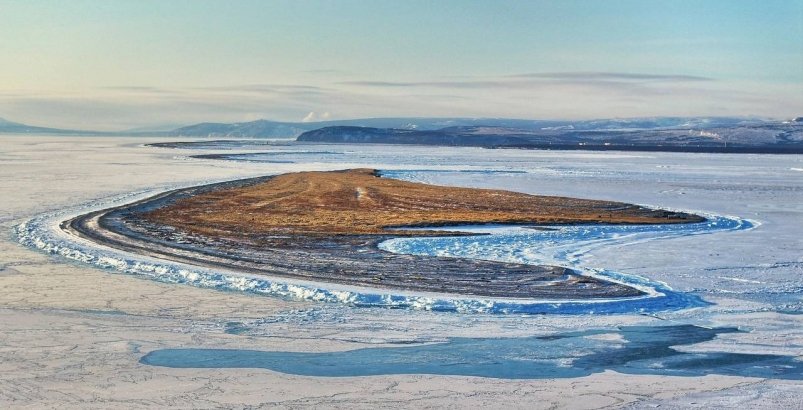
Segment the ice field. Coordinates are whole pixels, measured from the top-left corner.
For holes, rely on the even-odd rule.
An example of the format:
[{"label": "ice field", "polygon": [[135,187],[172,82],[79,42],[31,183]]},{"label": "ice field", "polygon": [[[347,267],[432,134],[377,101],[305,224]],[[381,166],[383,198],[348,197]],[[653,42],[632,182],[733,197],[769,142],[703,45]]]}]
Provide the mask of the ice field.
[{"label": "ice field", "polygon": [[[477,394],[489,403],[523,407],[569,406],[579,394],[590,407],[659,405],[686,407],[690,402],[721,406],[768,404],[777,408],[801,405],[801,358],[803,355],[803,156],[490,150],[476,148],[388,147],[371,145],[211,145],[203,149],[142,147],[142,139],[9,136],[0,149],[1,226],[5,232],[0,251],[0,313],[6,330],[1,336],[0,403],[225,406],[227,403],[345,406],[346,402],[391,405],[398,400],[420,400],[423,406],[477,404]],[[300,170],[328,170],[360,167],[380,168],[386,176],[444,185],[505,189],[536,194],[614,200],[705,214],[710,222],[686,226],[613,226],[551,227],[558,230],[533,230],[525,227],[464,227],[490,233],[488,236],[389,240],[381,246],[397,252],[557,264],[644,287],[652,302],[637,307],[634,302],[605,301],[611,309],[566,304],[563,308],[528,312],[498,305],[501,309],[437,311],[358,306],[296,295],[261,295],[228,287],[226,291],[175,283],[181,280],[142,280],[137,271],[145,261],[164,264],[164,261],[115,254],[115,251],[65,237],[58,230],[59,219],[113,202],[181,186]],[[506,362],[515,363],[511,375],[495,373],[493,346],[503,346]],[[131,262],[132,273],[96,262],[113,254]],[[315,363],[353,362],[344,374],[326,374]],[[205,367],[181,355],[189,349],[221,360]],[[296,356],[307,367],[296,370],[270,364]],[[417,358],[407,364],[381,360],[383,352]],[[80,251],[91,257],[82,261],[63,257]],[[528,366],[527,361],[543,362],[542,372]],[[227,154],[225,158],[197,158],[194,155]],[[41,252],[55,243],[61,251]],[[241,365],[244,353],[252,365]],[[149,401],[138,401],[148,391]]]}]

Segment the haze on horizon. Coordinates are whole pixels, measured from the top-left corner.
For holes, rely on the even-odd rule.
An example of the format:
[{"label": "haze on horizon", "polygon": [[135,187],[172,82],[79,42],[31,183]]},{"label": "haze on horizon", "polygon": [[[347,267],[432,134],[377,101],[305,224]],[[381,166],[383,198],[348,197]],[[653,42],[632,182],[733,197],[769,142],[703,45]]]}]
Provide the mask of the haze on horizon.
[{"label": "haze on horizon", "polygon": [[205,121],[238,122],[265,118],[292,121],[370,117],[434,116],[572,119],[656,116],[753,116],[785,118],[803,115],[803,0],[747,1],[527,1],[274,1],[22,1],[0,0],[0,117],[33,125],[68,128],[117,130],[141,127],[175,126]]}]

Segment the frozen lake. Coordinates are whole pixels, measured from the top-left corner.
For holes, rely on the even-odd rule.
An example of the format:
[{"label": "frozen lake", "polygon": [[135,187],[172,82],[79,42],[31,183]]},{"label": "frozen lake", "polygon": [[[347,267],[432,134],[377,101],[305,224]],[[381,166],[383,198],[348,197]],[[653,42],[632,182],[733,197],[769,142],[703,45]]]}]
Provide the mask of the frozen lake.
[{"label": "frozen lake", "polygon": [[230,144],[221,149],[214,144],[183,151],[178,160],[201,161],[212,167],[230,167],[242,162],[272,171],[278,163],[291,170],[362,167],[379,168],[385,176],[419,182],[482,188],[497,188],[529,193],[613,200],[705,214],[715,222],[704,227],[631,228],[627,227],[583,227],[555,232],[516,230],[490,230],[491,237],[406,240],[383,244],[385,250],[426,255],[463,256],[522,263],[547,263],[583,269],[597,269],[599,274],[627,275],[709,299],[723,297],[760,303],[755,309],[799,313],[803,312],[803,240],[799,234],[803,228],[803,160],[797,155],[734,155],[503,150],[366,145],[327,145],[278,142],[286,145],[258,146]]},{"label": "frozen lake", "polygon": [[[380,359],[380,351],[357,353],[357,349],[390,348],[401,342],[421,356],[422,366],[433,355],[449,360],[433,362],[432,366],[477,356],[488,367],[489,335],[504,338],[512,363],[534,352],[542,352],[554,372],[587,384],[577,389],[605,402],[613,390],[624,403],[688,403],[683,395],[692,394],[696,403],[735,403],[724,397],[740,397],[743,404],[770,395],[781,408],[800,404],[800,389],[783,381],[799,379],[803,342],[803,238],[803,156],[536,151],[354,145],[227,146],[201,150],[145,147],[133,139],[23,137],[7,139],[0,152],[3,215],[0,222],[7,233],[2,252],[3,313],[10,329],[0,340],[8,355],[4,382],[15,392],[22,392],[27,369],[35,365],[63,369],[57,374],[75,374],[73,361],[102,354],[115,360],[86,365],[98,374],[112,374],[113,392],[129,391],[123,377],[149,377],[177,394],[199,386],[180,380],[184,371],[202,379],[212,371],[203,367],[231,368],[231,379],[213,383],[239,392],[261,379],[267,385],[286,379],[268,371],[243,369],[251,366],[291,374],[309,374],[315,370],[277,368],[269,364],[291,349],[308,362],[354,360],[384,371],[352,370],[351,375],[379,375],[359,381],[364,395],[408,400],[412,393],[380,393],[385,376],[404,384],[413,380]],[[139,191],[144,192],[215,181],[302,170],[329,170],[357,167],[378,168],[392,176],[435,184],[505,189],[529,193],[613,200],[714,215],[737,225],[700,234],[614,230],[594,226],[585,231],[526,231],[519,228],[501,228],[489,237],[450,239],[449,243],[398,242],[385,244],[413,252],[468,255],[499,260],[543,261],[625,275],[703,302],[677,310],[652,310],[640,313],[551,315],[532,316],[440,313],[351,307],[338,304],[248,295],[136,279],[19,247],[12,228],[34,217]],[[445,376],[450,378],[427,381],[436,386],[486,391],[495,403],[524,403],[511,392],[537,388],[523,380],[474,381]],[[666,356],[645,355],[632,372],[604,360],[605,352],[637,347],[640,342],[647,348],[676,352]],[[244,352],[260,365],[241,366],[237,354],[221,357],[214,367],[176,361],[185,352],[179,349],[201,349],[214,356],[220,351]],[[716,329],[702,337],[682,336],[668,344],[658,342],[661,327],[691,330]],[[572,399],[562,382],[541,380],[541,386],[553,404]],[[64,348],[39,357],[24,344],[44,345],[55,337],[64,340]],[[61,327],[57,323],[75,323],[96,331],[79,336]],[[109,382],[87,375],[81,379],[88,393]],[[428,370],[422,374],[483,375],[465,367],[455,372]],[[55,375],[40,378],[38,386],[57,389]],[[472,403],[468,395],[448,393],[449,402]],[[549,336],[569,335],[567,344],[553,344]],[[43,323],[41,333],[26,332],[32,322]],[[152,352],[154,366],[139,364],[140,359]],[[708,372],[694,369],[694,361],[710,364]],[[200,154],[227,154],[226,158],[192,158]],[[424,348],[456,342],[459,349]],[[99,338],[130,347],[113,349]],[[432,395],[425,395],[428,404],[442,403]],[[555,235],[571,237],[571,242],[556,240]],[[628,396],[626,391],[639,391],[642,397]]]}]

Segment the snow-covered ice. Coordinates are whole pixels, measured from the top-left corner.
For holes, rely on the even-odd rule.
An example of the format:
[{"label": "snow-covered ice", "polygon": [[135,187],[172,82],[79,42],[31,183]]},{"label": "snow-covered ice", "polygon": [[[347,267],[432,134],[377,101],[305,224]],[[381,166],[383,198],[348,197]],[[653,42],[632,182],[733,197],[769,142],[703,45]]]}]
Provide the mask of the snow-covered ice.
[{"label": "snow-covered ice", "polygon": [[[612,336],[619,325],[689,325],[742,330],[676,349],[695,354],[726,352],[781,355],[799,361],[803,353],[803,236],[803,157],[790,155],[748,155],[530,151],[459,148],[306,145],[287,148],[292,151],[339,152],[343,155],[287,154],[281,158],[295,163],[261,163],[189,158],[200,151],[143,147],[136,138],[6,137],[0,150],[1,225],[6,234],[0,242],[0,310],[1,322],[0,403],[6,407],[23,402],[40,407],[85,407],[91,402],[124,407],[172,405],[218,407],[272,402],[278,405],[339,405],[355,401],[380,406],[411,399],[424,406],[471,405],[567,407],[582,401],[596,408],[619,404],[645,405],[728,404],[727,394],[737,394],[739,406],[800,407],[803,390],[798,382],[738,376],[691,376],[627,375],[609,371],[565,380],[503,380],[446,376],[390,375],[332,380],[245,369],[177,369],[141,365],[138,360],[150,352],[166,348],[253,349],[265,351],[331,352],[395,344],[418,345],[462,338],[547,336],[593,328]],[[58,213],[99,199],[212,181],[303,170],[328,170],[366,166],[403,174],[407,178],[437,184],[506,189],[531,193],[605,199],[700,212],[754,225],[752,229],[725,229],[698,235],[676,235],[664,232],[612,232],[590,227],[588,241],[563,248],[560,242],[538,247],[527,236],[545,243],[550,231],[500,231],[478,243],[442,244],[425,248],[505,259],[551,260],[571,266],[613,272],[667,287],[711,303],[687,309],[631,314],[478,315],[351,307],[340,304],[261,296],[137,279],[19,246],[14,228],[41,215]],[[622,344],[596,335],[594,344]],[[566,356],[583,355],[581,347]]]}]

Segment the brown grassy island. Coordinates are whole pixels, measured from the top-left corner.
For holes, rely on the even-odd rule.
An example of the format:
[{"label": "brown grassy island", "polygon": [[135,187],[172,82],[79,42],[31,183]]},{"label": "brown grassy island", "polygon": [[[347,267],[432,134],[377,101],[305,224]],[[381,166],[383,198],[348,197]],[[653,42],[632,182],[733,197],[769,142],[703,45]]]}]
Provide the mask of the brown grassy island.
[{"label": "brown grassy island", "polygon": [[505,191],[435,186],[380,177],[374,169],[356,169],[331,172],[302,172],[181,189],[130,204],[81,216],[65,223],[65,229],[106,245],[176,261],[278,277],[414,292],[430,292],[489,297],[568,299],[584,299],[641,296],[641,291],[626,285],[583,275],[565,267],[528,265],[469,259],[392,254],[378,249],[377,244],[392,237],[431,234],[435,231],[403,230],[404,226],[419,226],[498,223],[533,224],[601,223],[624,224],[688,223],[702,221],[700,216],[650,209],[626,203],[530,195]]},{"label": "brown grassy island", "polygon": [[[259,184],[211,191],[176,201],[173,205],[150,212],[147,217],[157,222],[204,234],[244,235],[266,233],[317,234],[388,234],[387,227],[456,225],[463,224],[557,224],[594,223],[627,224],[683,223],[703,221],[699,216],[651,209],[624,203],[550,196],[538,196],[508,191],[438,186],[379,177],[377,170],[367,168],[331,172],[303,172],[280,175]],[[394,235],[421,235],[420,231],[414,232],[393,230]]]}]

